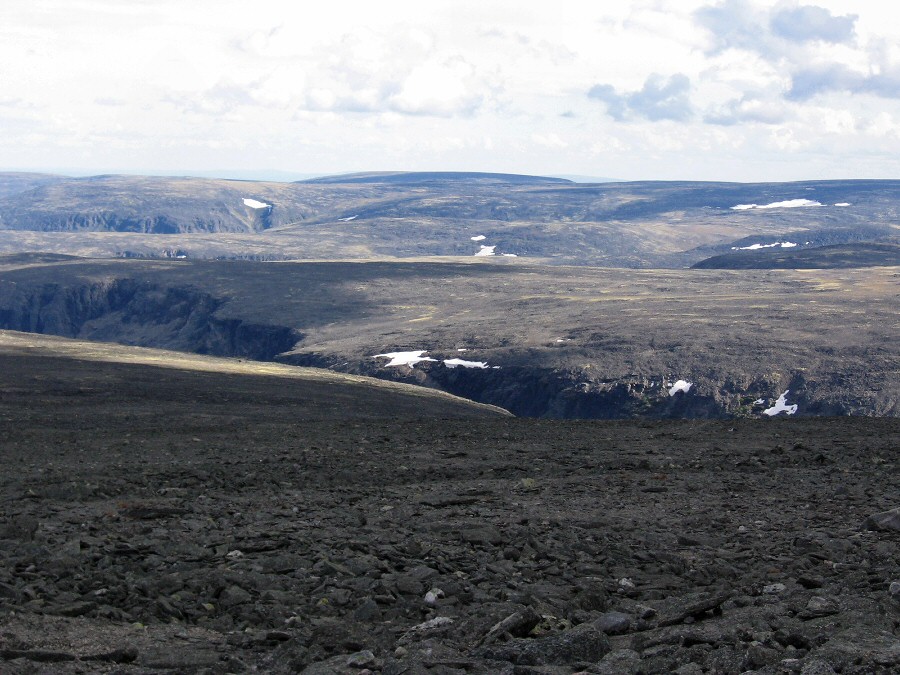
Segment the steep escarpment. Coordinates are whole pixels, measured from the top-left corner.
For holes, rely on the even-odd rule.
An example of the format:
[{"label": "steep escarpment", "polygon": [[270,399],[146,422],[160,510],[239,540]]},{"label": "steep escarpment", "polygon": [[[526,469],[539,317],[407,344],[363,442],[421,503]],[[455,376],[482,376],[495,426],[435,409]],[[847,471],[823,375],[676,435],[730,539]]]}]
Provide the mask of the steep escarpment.
[{"label": "steep escarpment", "polygon": [[29,286],[0,280],[0,327],[5,329],[135,345],[159,347],[219,356],[239,356],[260,360],[270,360],[277,354],[291,348],[300,336],[288,327],[250,323],[238,319],[217,317],[216,312],[222,301],[196,289],[180,287],[161,287],[150,282],[132,279],[111,279],[74,286],[51,283]]},{"label": "steep escarpment", "polygon": [[850,378],[837,372],[823,381],[807,376],[803,367],[785,373],[771,372],[760,376],[736,375],[711,366],[681,390],[672,391],[677,375],[661,373],[653,375],[636,373],[614,378],[605,377],[589,368],[555,367],[547,363],[524,364],[512,353],[507,355],[506,365],[486,368],[447,367],[440,360],[419,362],[414,366],[384,367],[370,359],[348,361],[344,356],[294,351],[277,357],[278,361],[299,366],[324,368],[442,390],[467,399],[504,408],[517,416],[559,419],[611,420],[636,418],[653,419],[721,419],[765,417],[764,411],[777,408],[780,395],[787,390],[790,394],[789,401],[802,416],[890,416],[898,414],[896,398],[880,396],[881,390],[877,383],[870,392],[848,387]]}]

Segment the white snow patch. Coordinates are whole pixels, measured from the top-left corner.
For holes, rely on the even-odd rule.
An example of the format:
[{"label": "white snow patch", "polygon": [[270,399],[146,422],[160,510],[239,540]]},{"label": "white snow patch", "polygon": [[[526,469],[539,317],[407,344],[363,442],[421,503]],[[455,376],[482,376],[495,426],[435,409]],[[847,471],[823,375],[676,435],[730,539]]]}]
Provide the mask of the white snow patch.
[{"label": "white snow patch", "polygon": [[489,368],[485,362],[468,361],[457,358],[453,359],[447,359],[442,363],[449,368],[461,367],[470,368],[478,368],[482,369]]},{"label": "white snow patch", "polygon": [[761,405],[765,403],[766,402],[762,399],[756,399],[758,400],[754,401],[753,405]]},{"label": "white snow patch", "polygon": [[489,246],[481,245],[479,251],[473,255],[478,257],[487,256],[494,256],[494,250],[497,246]]},{"label": "white snow patch", "polygon": [[389,358],[390,360],[386,365],[387,367],[400,366],[406,365],[412,368],[417,363],[425,361],[428,362],[437,362],[437,359],[422,356],[428,352],[425,350],[419,350],[417,351],[397,352],[381,354],[376,355],[371,358]]},{"label": "white snow patch", "polygon": [[846,202],[842,202],[838,203],[835,203],[834,206],[839,207],[846,207],[851,206],[851,204]]},{"label": "white snow patch", "polygon": [[473,241],[477,242],[482,241],[486,239],[486,235],[478,235],[470,237],[471,241]]},{"label": "white snow patch", "polygon": [[251,198],[243,198],[243,203],[247,206],[254,209],[260,209],[267,208],[271,207],[271,205]]},{"label": "white snow patch", "polygon": [[693,383],[682,380],[677,380],[669,389],[669,395],[673,396],[680,391],[685,393],[689,392],[690,389],[693,385]]},{"label": "white snow patch", "polygon": [[518,257],[518,255],[516,254],[505,253],[501,255],[503,256],[501,257]]},{"label": "white snow patch", "polygon": [[754,204],[741,204],[731,207],[732,210],[769,209],[776,208],[791,208],[815,206],[823,206],[820,202],[814,200],[804,199],[794,199],[762,205]]},{"label": "white snow patch", "polygon": [[679,391],[683,391],[685,394],[689,392],[694,385],[694,383],[686,380],[679,380],[669,388],[669,396],[673,396],[679,392]]},{"label": "white snow patch", "polygon": [[731,250],[757,250],[767,248],[777,247],[788,248],[795,247],[799,244],[792,242],[777,242],[769,244],[755,244],[745,247],[731,247]]},{"label": "white snow patch", "polygon": [[459,348],[458,347],[457,352],[465,352],[469,350],[466,348]]},{"label": "white snow patch", "polygon": [[786,404],[786,397],[790,390],[785,390],[777,400],[774,406],[763,411],[763,414],[770,416],[774,416],[784,411],[788,415],[792,415],[796,413],[798,408],[796,404],[790,406]]},{"label": "white snow patch", "polygon": [[344,222],[349,222],[356,219],[358,217],[358,213],[357,215],[350,216],[348,217],[340,218],[337,220]]}]

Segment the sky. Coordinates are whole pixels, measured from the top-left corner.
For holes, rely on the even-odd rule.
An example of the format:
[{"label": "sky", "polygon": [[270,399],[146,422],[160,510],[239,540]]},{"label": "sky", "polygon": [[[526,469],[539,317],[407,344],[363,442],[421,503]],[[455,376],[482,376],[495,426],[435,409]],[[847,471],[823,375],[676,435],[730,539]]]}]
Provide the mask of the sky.
[{"label": "sky", "polygon": [[44,170],[75,173],[140,173],[312,175],[385,170],[483,171],[625,179],[763,181],[900,177],[900,4],[879,0],[754,1],[730,0],[604,2],[572,0],[407,0],[307,2],[271,0],[0,0],[0,170]]}]

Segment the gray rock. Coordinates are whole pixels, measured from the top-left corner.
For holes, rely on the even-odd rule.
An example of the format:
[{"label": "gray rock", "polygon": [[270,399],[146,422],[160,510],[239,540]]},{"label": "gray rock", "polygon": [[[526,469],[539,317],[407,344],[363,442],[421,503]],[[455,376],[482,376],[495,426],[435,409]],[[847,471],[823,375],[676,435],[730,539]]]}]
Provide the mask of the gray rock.
[{"label": "gray rock", "polygon": [[421,581],[411,576],[403,575],[396,578],[396,587],[399,592],[408,595],[421,596],[424,592],[424,586]]},{"label": "gray rock", "polygon": [[639,653],[630,649],[618,649],[610,652],[603,657],[600,662],[596,664],[592,672],[602,675],[635,675],[641,671],[641,658]]},{"label": "gray rock", "polygon": [[364,622],[377,621],[381,616],[381,611],[376,601],[371,598],[366,598],[354,612],[354,618],[359,621]]},{"label": "gray rock", "polygon": [[620,612],[608,612],[599,617],[594,623],[599,629],[608,635],[620,635],[628,632],[631,626],[631,617],[627,614]]},{"label": "gray rock", "polygon": [[690,617],[696,617],[719,607],[733,595],[729,590],[712,593],[696,593],[677,598],[660,612],[658,624],[662,626],[672,625],[683,622]]},{"label": "gray rock", "polygon": [[871,530],[900,532],[900,506],[893,509],[871,515],[864,522],[864,528]]},{"label": "gray rock", "polygon": [[672,671],[673,675],[702,675],[703,669],[699,664],[695,663],[689,663],[679,667]]},{"label": "gray rock", "polygon": [[750,664],[753,668],[759,669],[779,661],[781,656],[780,652],[775,649],[770,648],[758,643],[752,643],[747,651],[747,657]]},{"label": "gray rock", "polygon": [[836,672],[830,663],[822,659],[814,658],[804,662],[800,671],[801,675],[834,675]]},{"label": "gray rock", "polygon": [[359,666],[349,664],[348,659],[356,655],[341,654],[309,665],[300,671],[301,675],[348,675],[352,674],[356,675],[360,670]]},{"label": "gray rock", "polygon": [[348,666],[358,668],[365,668],[375,665],[377,660],[374,653],[370,650],[363,650],[350,655],[346,658],[345,665]]},{"label": "gray rock", "polygon": [[516,637],[526,637],[541,621],[541,616],[529,606],[508,616],[501,621],[495,624],[481,640],[480,644],[485,645],[490,645],[509,636]]},{"label": "gray rock", "polygon": [[504,543],[504,539],[500,531],[494,525],[475,525],[459,529],[462,540],[468,543],[498,545]]},{"label": "gray rock", "polygon": [[805,609],[800,614],[801,618],[816,618],[836,614],[840,611],[840,607],[836,601],[830,598],[819,596],[812,596],[809,600]]},{"label": "gray rock", "polygon": [[597,662],[612,650],[609,639],[600,629],[591,624],[583,624],[569,630],[542,638],[530,639],[516,639],[502,645],[481,648],[475,652],[481,658],[512,662],[517,665],[562,665],[578,662]]},{"label": "gray rock", "polygon": [[222,607],[229,608],[242,604],[250,602],[252,598],[251,594],[244,589],[238,586],[231,586],[222,591],[218,600]]}]

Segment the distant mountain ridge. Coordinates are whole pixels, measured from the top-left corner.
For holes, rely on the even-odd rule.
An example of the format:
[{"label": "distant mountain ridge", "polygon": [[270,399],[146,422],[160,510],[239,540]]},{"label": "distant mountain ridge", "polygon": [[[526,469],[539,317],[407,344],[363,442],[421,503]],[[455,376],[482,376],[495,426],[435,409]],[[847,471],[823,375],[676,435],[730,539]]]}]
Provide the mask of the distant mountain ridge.
[{"label": "distant mountain ridge", "polygon": [[[854,243],[900,244],[900,181],[878,180],[807,181],[794,183],[628,182],[589,184],[548,177],[476,172],[374,172],[317,178],[293,183],[193,178],[107,175],[81,178],[0,172],[0,253],[35,251],[93,256],[335,260],[432,257],[515,256],[549,263],[638,268],[684,268],[716,256],[744,255],[744,248],[787,243],[803,248]],[[879,264],[876,248],[866,264]]]},{"label": "distant mountain ridge", "polygon": [[438,172],[399,172],[364,172],[326,176],[297,181],[301,183],[360,183],[413,184],[443,182],[492,182],[528,185],[532,184],[555,183],[569,184],[574,181],[563,178],[517,174],[481,172],[456,172],[452,171]]}]

